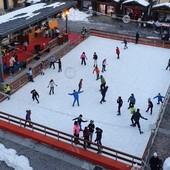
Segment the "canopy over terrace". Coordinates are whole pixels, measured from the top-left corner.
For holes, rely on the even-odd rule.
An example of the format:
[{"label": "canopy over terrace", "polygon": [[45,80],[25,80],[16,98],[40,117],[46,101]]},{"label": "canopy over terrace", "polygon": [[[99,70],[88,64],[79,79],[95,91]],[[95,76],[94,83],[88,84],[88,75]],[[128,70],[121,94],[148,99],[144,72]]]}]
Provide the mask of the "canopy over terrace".
[{"label": "canopy over terrace", "polygon": [[[14,11],[2,16],[0,16],[0,50],[1,48],[2,39],[6,37],[11,34],[18,32],[22,33],[21,32],[27,29],[33,25],[40,22],[44,20],[48,20],[48,18],[53,17],[57,14],[60,13],[66,9],[68,9],[76,5],[76,2],[72,1],[68,1],[66,2],[46,3],[40,3],[23,8],[19,10]],[[0,83],[2,83],[5,81],[4,78],[3,67],[1,49],[0,52]]]}]

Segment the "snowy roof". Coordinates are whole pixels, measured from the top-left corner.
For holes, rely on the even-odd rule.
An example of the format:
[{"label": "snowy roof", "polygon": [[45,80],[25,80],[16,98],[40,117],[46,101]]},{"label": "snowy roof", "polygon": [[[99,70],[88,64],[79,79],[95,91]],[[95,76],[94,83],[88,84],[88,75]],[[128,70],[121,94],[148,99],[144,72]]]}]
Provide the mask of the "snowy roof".
[{"label": "snowy roof", "polygon": [[164,7],[170,8],[170,3],[166,2],[167,3],[163,3],[155,5],[151,8]]},{"label": "snowy roof", "polygon": [[26,28],[30,25],[37,23],[39,21],[46,19],[51,16],[63,11],[64,9],[69,8],[75,5],[77,3],[72,1],[70,2],[66,1],[68,2],[58,2],[50,4],[44,3],[40,3],[29,6],[4,15],[0,16],[0,37],[2,38],[6,36],[10,33],[12,33]]},{"label": "snowy roof", "polygon": [[31,3],[35,4],[36,3],[41,2],[41,0],[26,0],[27,3]]},{"label": "snowy roof", "polygon": [[122,3],[124,4],[132,2],[136,2],[136,3],[146,7],[149,5],[149,2],[148,2],[144,0],[127,0]]}]

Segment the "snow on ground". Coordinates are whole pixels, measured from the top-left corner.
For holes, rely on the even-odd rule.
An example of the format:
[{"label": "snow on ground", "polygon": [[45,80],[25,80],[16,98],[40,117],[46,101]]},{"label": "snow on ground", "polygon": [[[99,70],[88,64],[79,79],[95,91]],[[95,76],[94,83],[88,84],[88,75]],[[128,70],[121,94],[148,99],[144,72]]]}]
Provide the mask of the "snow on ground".
[{"label": "snow on ground", "polygon": [[29,162],[27,157],[26,159],[26,157],[22,155],[18,156],[15,150],[13,149],[9,149],[5,148],[5,146],[1,144],[0,145],[0,161],[5,161],[6,164],[10,167],[14,168],[16,170],[34,170],[30,167]]},{"label": "snow on ground", "polygon": [[[32,113],[32,121],[72,134],[73,123],[72,119],[82,113],[84,120],[88,120],[88,123],[83,123],[83,127],[87,126],[90,120],[94,120],[95,126],[103,129],[103,136],[102,141],[103,145],[134,155],[141,157],[143,153],[151,132],[150,128],[156,121],[160,107],[161,106],[156,104],[158,100],[152,98],[159,92],[164,96],[170,82],[169,77],[170,72],[165,70],[169,57],[169,49],[158,48],[154,47],[131,43],[128,44],[128,50],[123,50],[123,44],[119,41],[91,36],[62,58],[62,62],[63,72],[58,74],[57,69],[46,69],[44,76],[40,75],[34,79],[34,83],[29,83],[14,94],[9,101],[5,101],[0,104],[1,111],[23,118],[25,118],[26,110],[31,109]],[[104,76],[109,87],[106,97],[106,103],[100,104],[101,96],[100,92],[99,92],[100,80],[96,81],[96,75],[92,73],[93,69],[93,52],[97,52],[98,58],[98,65],[101,70],[102,59],[107,58],[107,64],[106,72],[102,74]],[[142,130],[145,134],[139,134],[137,127],[130,127],[130,123],[131,114],[129,113],[127,100],[131,93],[134,93],[136,100],[136,108],[140,108],[142,115],[148,119],[147,121],[142,119],[140,121]],[[80,106],[72,107],[73,97],[67,94],[78,89],[78,83],[81,78],[83,79],[83,88],[84,92],[80,94]],[[124,102],[121,116],[117,116],[117,103],[116,103],[118,96],[122,96]],[[50,96],[49,94],[48,83],[52,78],[59,87],[55,87],[55,94]],[[39,92],[40,98],[39,97],[40,103],[38,104],[34,101],[32,101],[30,91],[35,88]],[[154,104],[153,115],[145,112],[148,98],[151,98]],[[80,56],[84,50],[88,58],[86,66],[80,64]],[[121,53],[119,61],[116,57],[115,50],[117,46],[120,48]],[[71,66],[71,71],[77,73],[73,79],[66,78],[73,73],[67,71]],[[95,133],[93,139],[95,141]],[[80,135],[82,137],[82,131]]]}]

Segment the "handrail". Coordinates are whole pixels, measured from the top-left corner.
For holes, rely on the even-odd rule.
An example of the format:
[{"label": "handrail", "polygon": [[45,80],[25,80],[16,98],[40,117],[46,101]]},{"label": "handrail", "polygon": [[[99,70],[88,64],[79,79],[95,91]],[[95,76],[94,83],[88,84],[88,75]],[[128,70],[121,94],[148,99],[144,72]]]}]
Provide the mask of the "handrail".
[{"label": "handrail", "polygon": [[[51,137],[56,139],[57,140],[63,141],[71,144],[72,145],[74,143],[73,138],[74,140],[74,136],[64,132],[48,127],[34,122],[30,122],[32,126],[31,127],[28,125],[24,126],[26,120],[19,117],[15,116],[2,112],[0,112],[0,119],[9,123],[12,124],[19,126],[23,128],[25,127],[28,128],[33,131],[36,132],[43,134],[43,135]],[[137,164],[136,163],[141,167],[142,159],[136,156],[119,151],[102,145],[102,147],[101,154],[110,158],[114,159],[114,160],[127,163],[133,166],[133,164]],[[98,151],[98,147],[100,147],[101,146],[93,142],[88,142],[91,144],[90,147],[88,147],[90,151],[94,152]],[[80,142],[80,144],[76,144],[82,146],[85,140],[81,138],[77,138]]]},{"label": "handrail", "polygon": [[[147,162],[149,157],[150,151],[152,147],[154,141],[156,137],[158,130],[164,114],[165,113],[165,109],[167,105],[170,98],[170,86],[169,84],[168,90],[167,90],[163,104],[162,104],[160,109],[159,112],[156,123],[155,124],[155,129],[152,130],[151,134],[146,147],[144,152],[142,158],[144,161],[145,162]],[[143,165],[144,167],[147,165]]]}]

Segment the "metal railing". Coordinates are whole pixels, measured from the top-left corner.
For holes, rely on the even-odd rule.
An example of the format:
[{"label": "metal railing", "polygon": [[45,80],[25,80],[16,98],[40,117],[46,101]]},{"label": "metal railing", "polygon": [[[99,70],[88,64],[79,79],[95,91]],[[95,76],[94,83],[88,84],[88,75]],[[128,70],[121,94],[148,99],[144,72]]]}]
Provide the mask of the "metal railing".
[{"label": "metal railing", "polygon": [[[74,144],[74,136],[64,132],[48,127],[34,122],[30,122],[31,124],[31,126],[27,125],[27,124],[25,125],[26,120],[9,114],[2,112],[0,112],[0,119],[3,121],[25,128],[29,129],[34,132],[37,132],[46,136],[51,137],[57,140],[68,143],[72,145]],[[104,156],[108,157],[114,160],[125,163],[131,165],[135,164],[137,163],[140,167],[141,165],[142,159],[138,157],[122,152],[102,145],[102,149],[100,151],[100,153]],[[96,152],[95,153],[99,151],[98,149],[99,147],[101,148],[101,146],[93,142],[89,142],[90,144],[90,145],[87,149],[92,152]],[[79,138],[77,139],[81,142],[76,145],[78,146],[83,146],[85,140],[81,138]]]}]

